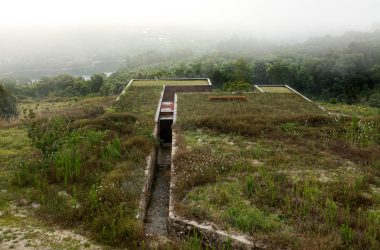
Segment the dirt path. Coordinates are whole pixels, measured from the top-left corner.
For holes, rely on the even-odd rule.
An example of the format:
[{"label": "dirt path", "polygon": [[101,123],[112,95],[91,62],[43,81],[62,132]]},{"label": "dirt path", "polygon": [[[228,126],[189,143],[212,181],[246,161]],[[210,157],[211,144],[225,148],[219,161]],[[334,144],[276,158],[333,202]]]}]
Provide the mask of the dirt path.
[{"label": "dirt path", "polygon": [[170,175],[170,164],[171,148],[171,144],[163,144],[157,151],[157,162],[155,175],[152,190],[151,196],[146,215],[144,227],[145,234],[150,236],[165,237],[167,236],[167,223],[168,213],[169,197]]}]

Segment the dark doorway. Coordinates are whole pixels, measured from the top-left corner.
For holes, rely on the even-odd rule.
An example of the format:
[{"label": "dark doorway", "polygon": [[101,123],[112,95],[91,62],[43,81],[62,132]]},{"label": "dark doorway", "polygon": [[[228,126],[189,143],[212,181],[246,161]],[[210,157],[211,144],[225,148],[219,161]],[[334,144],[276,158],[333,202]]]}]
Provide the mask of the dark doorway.
[{"label": "dark doorway", "polygon": [[160,120],[159,129],[159,136],[163,143],[171,143],[172,141],[172,126],[173,120],[169,119],[171,120],[167,119],[169,120]]}]

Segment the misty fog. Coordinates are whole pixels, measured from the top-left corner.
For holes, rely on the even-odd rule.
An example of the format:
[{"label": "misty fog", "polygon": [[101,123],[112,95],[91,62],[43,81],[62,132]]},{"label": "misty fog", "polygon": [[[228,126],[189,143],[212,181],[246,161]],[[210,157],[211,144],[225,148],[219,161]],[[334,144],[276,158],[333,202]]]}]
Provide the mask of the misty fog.
[{"label": "misty fog", "polygon": [[0,77],[11,76],[23,76],[31,78],[67,72],[78,75],[115,71],[120,65],[124,65],[129,58],[151,50],[166,53],[184,50],[193,55],[199,55],[220,50],[250,53],[259,56],[275,51],[281,50],[282,46],[288,46],[314,40],[318,37],[333,36],[335,40],[349,32],[374,32],[380,25],[380,2],[375,0],[364,0],[360,1],[350,0],[290,0],[286,1],[274,0],[216,0],[204,1],[200,0],[184,1],[165,0],[161,1],[121,1],[117,0],[101,1],[46,1],[7,0],[0,3]]}]

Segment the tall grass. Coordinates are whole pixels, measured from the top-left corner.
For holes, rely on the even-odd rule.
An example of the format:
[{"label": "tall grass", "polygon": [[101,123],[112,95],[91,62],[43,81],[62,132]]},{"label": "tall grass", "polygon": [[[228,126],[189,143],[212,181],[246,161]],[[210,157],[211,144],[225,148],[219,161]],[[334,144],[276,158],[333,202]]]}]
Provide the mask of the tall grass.
[{"label": "tall grass", "polygon": [[138,246],[138,241],[142,235],[142,228],[140,223],[136,218],[136,212],[138,207],[146,156],[152,148],[153,142],[152,138],[138,134],[139,129],[152,129],[151,124],[138,122],[140,118],[130,113],[113,113],[97,114],[93,119],[87,117],[83,118],[79,117],[73,118],[61,117],[40,121],[32,119],[28,125],[34,146],[44,152],[40,157],[25,163],[15,175],[13,183],[19,187],[33,187],[32,199],[42,204],[37,213],[42,217],[63,225],[72,227],[80,225],[85,228],[100,242],[114,246]]},{"label": "tall grass", "polygon": [[80,177],[80,173],[81,161],[80,154],[75,150],[71,149],[61,150],[58,154],[55,155],[56,175],[57,180],[61,180],[63,178],[65,188],[66,186],[67,188],[68,181],[71,179]]}]

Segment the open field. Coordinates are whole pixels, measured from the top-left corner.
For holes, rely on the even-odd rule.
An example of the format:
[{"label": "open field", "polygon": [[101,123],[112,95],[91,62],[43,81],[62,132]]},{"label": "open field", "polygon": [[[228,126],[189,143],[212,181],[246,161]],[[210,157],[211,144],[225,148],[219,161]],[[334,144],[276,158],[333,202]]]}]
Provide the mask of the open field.
[{"label": "open field", "polygon": [[199,222],[212,220],[218,228],[242,232],[262,241],[271,248],[324,249],[351,248],[356,249],[378,249],[380,245],[380,156],[380,119],[375,117],[364,119],[330,116],[295,94],[283,94],[264,93],[260,94],[246,94],[249,102],[209,102],[206,94],[178,94],[178,118],[176,128],[179,149],[175,157],[175,208],[177,213]]},{"label": "open field", "polygon": [[267,93],[293,93],[292,91],[285,87],[271,86],[259,86],[260,89]]},{"label": "open field", "polygon": [[204,79],[200,80],[134,80],[132,83],[132,85],[137,86],[161,86],[165,85],[169,86],[191,85],[207,85],[209,84],[207,80],[202,80]]}]

